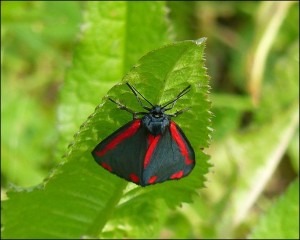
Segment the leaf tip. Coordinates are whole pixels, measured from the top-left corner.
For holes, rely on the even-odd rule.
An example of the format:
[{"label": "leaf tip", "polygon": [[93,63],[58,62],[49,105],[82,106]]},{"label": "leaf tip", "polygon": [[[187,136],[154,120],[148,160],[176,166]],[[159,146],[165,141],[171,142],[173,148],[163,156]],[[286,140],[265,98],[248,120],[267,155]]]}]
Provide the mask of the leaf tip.
[{"label": "leaf tip", "polygon": [[208,39],[205,37],[198,39],[194,42],[198,45],[200,45],[206,41]]}]

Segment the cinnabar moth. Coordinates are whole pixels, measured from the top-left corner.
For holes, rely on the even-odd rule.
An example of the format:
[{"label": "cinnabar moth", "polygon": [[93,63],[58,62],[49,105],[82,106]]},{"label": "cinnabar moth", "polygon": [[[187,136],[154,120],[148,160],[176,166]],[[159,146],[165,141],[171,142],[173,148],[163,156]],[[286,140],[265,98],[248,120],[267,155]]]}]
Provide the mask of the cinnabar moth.
[{"label": "cinnabar moth", "polygon": [[[165,112],[171,110],[175,105],[177,100],[190,91],[190,86],[187,87],[177,95],[175,99],[162,105],[154,105],[150,102],[130,84],[126,83],[136,97],[139,103],[148,112],[135,112],[124,105],[110,98],[108,99],[118,105],[121,110],[125,110],[133,115],[133,120],[129,122],[117,130],[98,144],[92,152],[95,161],[107,170],[116,175],[129,181],[142,186],[163,182],[167,180],[179,179],[186,176],[191,172],[195,165],[195,156],[194,151],[191,145],[181,129],[171,118],[179,115],[188,110],[189,108],[183,109],[172,114],[166,114]],[[139,96],[141,96],[151,107],[144,106]]]}]

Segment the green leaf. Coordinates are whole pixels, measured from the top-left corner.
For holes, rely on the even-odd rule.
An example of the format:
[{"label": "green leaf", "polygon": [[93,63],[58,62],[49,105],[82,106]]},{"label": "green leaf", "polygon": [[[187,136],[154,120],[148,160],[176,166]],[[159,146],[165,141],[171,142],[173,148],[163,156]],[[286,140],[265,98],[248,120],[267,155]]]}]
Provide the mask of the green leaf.
[{"label": "green leaf", "polygon": [[162,45],[169,42],[167,21],[165,15],[165,2],[113,2],[87,2],[87,9],[84,15],[84,23],[81,27],[82,30],[79,43],[75,51],[72,66],[67,73],[66,78],[61,94],[61,103],[58,110],[59,120],[60,142],[58,156],[64,154],[67,146],[72,140],[72,136],[82,123],[93,111],[95,106],[99,101],[111,87],[121,80],[123,76],[140,57],[149,51]]},{"label": "green leaf", "polygon": [[274,203],[268,211],[262,216],[253,232],[249,236],[250,239],[299,239],[299,178],[297,178],[289,187],[285,193],[278,199]]},{"label": "green leaf", "polygon": [[[190,106],[191,110],[180,116],[176,121],[183,129],[195,149],[197,165],[189,176],[179,181],[171,181],[143,188],[128,183],[104,170],[95,163],[91,155],[91,151],[96,144],[116,129],[131,119],[131,115],[117,109],[115,105],[105,99],[96,109],[96,110],[81,127],[74,140],[74,144],[70,148],[66,163],[59,167],[42,187],[29,192],[8,193],[9,200],[3,203],[3,236],[10,238],[22,237],[35,238],[78,238],[84,236],[98,237],[101,233],[108,235],[113,228],[114,237],[118,236],[141,237],[145,229],[153,233],[155,229],[148,223],[159,218],[160,202],[165,201],[169,207],[175,207],[182,203],[191,201],[191,197],[197,188],[203,186],[204,176],[208,171],[208,157],[200,149],[208,146],[209,134],[210,103],[207,101],[208,83],[203,57],[204,45],[203,39],[196,41],[186,41],[168,45],[150,52],[141,59],[124,78],[123,83],[113,87],[108,93],[108,95],[134,109],[138,110],[139,106],[134,96],[124,83],[128,81],[153,103],[162,103],[174,98],[186,85],[191,85],[191,92],[177,103],[174,111]],[[121,224],[128,224],[125,229]],[[12,209],[22,209],[22,211],[16,211]]]}]

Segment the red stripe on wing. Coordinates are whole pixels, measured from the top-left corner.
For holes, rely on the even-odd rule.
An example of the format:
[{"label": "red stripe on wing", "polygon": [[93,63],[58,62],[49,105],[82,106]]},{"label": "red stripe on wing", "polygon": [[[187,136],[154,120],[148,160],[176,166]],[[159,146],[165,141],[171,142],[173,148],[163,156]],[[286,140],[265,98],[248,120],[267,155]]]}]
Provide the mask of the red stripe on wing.
[{"label": "red stripe on wing", "polygon": [[104,162],[103,163],[102,161],[101,166],[111,172],[112,170],[111,166]]},{"label": "red stripe on wing", "polygon": [[185,159],[185,163],[188,165],[193,163],[194,162],[193,160],[189,158],[189,154],[187,146],[184,139],[182,138],[181,134],[178,130],[175,123],[172,120],[170,123],[170,129],[172,137],[176,142],[179,147],[180,151],[182,155]]},{"label": "red stripe on wing", "polygon": [[139,119],[137,120],[136,120],[131,124],[129,128],[122,132],[118,135],[110,142],[105,146],[105,148],[100,151],[96,151],[96,155],[99,157],[101,157],[106,154],[106,152],[113,149],[121,142],[135,134],[138,129],[139,129],[141,122],[141,120]]},{"label": "red stripe on wing", "polygon": [[150,134],[148,136],[148,145],[149,147],[155,138],[156,137]]},{"label": "red stripe on wing", "polygon": [[150,134],[148,136],[148,140],[149,146],[146,153],[144,161],[144,170],[147,167],[150,162],[150,160],[154,151],[161,136],[161,135],[154,136]]}]

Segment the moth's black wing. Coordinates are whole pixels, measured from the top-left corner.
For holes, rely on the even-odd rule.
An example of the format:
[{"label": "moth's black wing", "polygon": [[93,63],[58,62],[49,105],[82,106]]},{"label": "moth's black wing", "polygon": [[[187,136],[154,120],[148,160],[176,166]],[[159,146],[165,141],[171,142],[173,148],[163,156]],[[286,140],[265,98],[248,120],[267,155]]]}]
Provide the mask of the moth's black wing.
[{"label": "moth's black wing", "polygon": [[140,185],[142,185],[143,163],[145,154],[147,150],[147,131],[145,127],[143,127],[140,119],[129,122],[117,130],[112,134],[98,144],[92,152],[93,157],[97,163],[107,170],[117,175],[122,178]]},{"label": "moth's black wing", "polygon": [[145,157],[144,164],[143,181],[143,185],[147,185],[167,181],[165,180],[179,179],[186,176],[191,172],[195,165],[195,154],[193,149],[191,145],[181,129],[175,122],[171,121],[168,129],[166,129],[164,134],[153,138],[147,151]]}]

